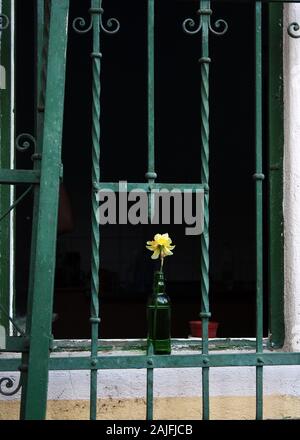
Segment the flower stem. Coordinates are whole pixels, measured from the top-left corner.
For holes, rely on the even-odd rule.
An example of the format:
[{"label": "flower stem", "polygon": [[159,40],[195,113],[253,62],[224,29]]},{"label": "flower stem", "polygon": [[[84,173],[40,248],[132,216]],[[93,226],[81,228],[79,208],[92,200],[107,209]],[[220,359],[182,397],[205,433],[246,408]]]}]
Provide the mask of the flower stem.
[{"label": "flower stem", "polygon": [[162,272],[164,259],[161,255],[161,261],[160,272]]}]

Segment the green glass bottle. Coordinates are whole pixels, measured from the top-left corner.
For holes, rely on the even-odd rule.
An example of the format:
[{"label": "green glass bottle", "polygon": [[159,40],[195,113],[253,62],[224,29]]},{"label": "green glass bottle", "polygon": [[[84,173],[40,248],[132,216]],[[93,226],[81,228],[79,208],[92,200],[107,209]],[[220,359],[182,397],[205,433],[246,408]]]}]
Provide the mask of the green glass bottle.
[{"label": "green glass bottle", "polygon": [[152,342],[154,354],[171,354],[171,337],[170,333],[171,315],[171,306],[170,299],[165,291],[164,273],[158,270],[154,275],[154,281],[153,292],[148,301],[147,308],[148,332],[147,340],[149,349]]}]

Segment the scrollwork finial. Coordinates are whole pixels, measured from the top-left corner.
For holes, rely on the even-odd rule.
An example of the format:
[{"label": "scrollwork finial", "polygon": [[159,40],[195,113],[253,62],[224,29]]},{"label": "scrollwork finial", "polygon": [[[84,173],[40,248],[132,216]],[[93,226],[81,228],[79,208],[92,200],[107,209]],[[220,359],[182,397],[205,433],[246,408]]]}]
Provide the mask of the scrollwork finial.
[{"label": "scrollwork finial", "polygon": [[218,36],[223,35],[227,32],[228,28],[228,25],[226,21],[222,19],[219,19],[215,22],[214,27],[218,29],[220,28],[221,30],[217,30],[213,28],[211,24],[211,20],[212,10],[210,9],[201,9],[197,11],[200,16],[200,18],[198,26],[197,27],[196,22],[193,18],[188,18],[184,21],[182,26],[185,33],[192,35],[198,33],[201,29],[203,25],[203,21],[202,18],[204,15],[209,16],[208,21],[208,25],[209,29],[213,34],[218,35]]},{"label": "scrollwork finial", "polygon": [[300,38],[300,33],[296,33],[299,32],[300,28],[299,24],[297,22],[293,22],[288,26],[287,31],[288,35],[293,38]]},{"label": "scrollwork finial", "polygon": [[120,28],[120,22],[115,18],[110,18],[106,21],[106,25],[103,24],[103,16],[104,12],[103,8],[90,8],[88,12],[89,12],[91,16],[89,25],[87,27],[87,22],[85,18],[81,17],[78,17],[73,20],[72,26],[76,33],[83,34],[88,33],[92,29],[93,25],[93,16],[97,14],[100,15],[100,27],[99,32],[101,28],[105,33],[110,34],[114,34],[118,32]]}]

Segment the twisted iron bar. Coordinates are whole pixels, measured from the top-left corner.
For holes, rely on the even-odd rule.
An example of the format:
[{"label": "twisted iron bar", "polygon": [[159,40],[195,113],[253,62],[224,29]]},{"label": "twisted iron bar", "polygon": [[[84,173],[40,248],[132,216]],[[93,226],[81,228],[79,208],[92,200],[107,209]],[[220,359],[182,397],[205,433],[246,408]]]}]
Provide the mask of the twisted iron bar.
[{"label": "twisted iron bar", "polygon": [[[209,181],[209,69],[210,59],[208,56],[200,58],[201,68],[201,134],[201,179],[203,183],[208,185]],[[204,228],[201,237],[201,246],[202,250],[201,255],[201,266],[202,268],[201,273],[202,309],[202,313],[209,314],[209,299],[208,295],[209,291],[209,217],[209,194],[205,192],[204,199]]]},{"label": "twisted iron bar", "polygon": [[[202,183],[208,187],[209,183],[209,65],[211,61],[209,56],[208,37],[210,32],[216,35],[224,35],[228,29],[228,25],[225,20],[220,19],[215,22],[214,27],[222,29],[218,31],[212,28],[211,21],[212,10],[210,8],[210,0],[205,1],[201,0],[200,4],[200,8],[197,12],[200,16],[198,28],[194,19],[190,18],[183,21],[183,29],[185,33],[193,35],[201,31],[202,35],[202,53],[199,61],[201,65],[201,157],[201,175]],[[206,321],[210,316],[209,307],[209,195],[207,190],[204,196],[204,228],[201,237],[201,280],[202,302],[200,317]]]},{"label": "twisted iron bar", "polygon": [[[93,31],[93,51],[91,55],[92,59],[92,184],[94,185],[100,181],[100,109],[101,87],[100,79],[101,67],[100,36],[100,15],[102,10],[101,5],[101,0],[95,0],[91,3],[94,7],[89,12],[96,14],[91,20]],[[91,245],[92,250],[91,261],[91,303],[90,307],[91,339],[91,358],[95,364],[96,361],[98,347],[97,346],[99,323],[99,280],[100,258],[99,254],[100,242],[100,233],[97,215],[98,203],[96,193],[93,187],[92,192],[92,205],[91,220],[92,224]],[[90,383],[90,419],[97,419],[97,370],[91,370]]]},{"label": "twisted iron bar", "polygon": [[[92,181],[94,185],[100,181],[100,119],[100,101],[101,87],[100,83],[101,57],[96,44],[94,47],[95,52],[92,53],[93,65],[92,103]],[[92,198],[92,253],[91,270],[92,274],[91,281],[91,319],[97,318],[99,314],[99,303],[98,299],[99,285],[99,268],[100,264],[99,259],[99,251],[100,241],[99,226],[97,218],[98,204],[95,190],[93,191]]]},{"label": "twisted iron bar", "polygon": [[[297,22],[293,22],[288,26],[287,31],[288,35],[293,38],[300,38],[300,27],[298,23]],[[298,34],[296,33],[299,32]]]},{"label": "twisted iron bar", "polygon": [[5,391],[4,386],[6,389],[10,389],[14,387],[15,383],[15,378],[13,377],[5,377],[0,379],[0,394],[1,394],[5,396],[13,396],[21,389],[22,385],[21,375],[17,386],[14,390],[10,391]]},{"label": "twisted iron bar", "polygon": [[106,27],[103,23],[103,17],[104,11],[102,7],[98,8],[90,8],[88,12],[89,12],[91,16],[89,25],[86,28],[86,20],[82,17],[78,17],[73,20],[72,26],[75,32],[82,34],[88,33],[92,29],[93,25],[93,15],[100,15],[99,28],[99,32],[101,28],[105,33],[110,34],[114,34],[118,32],[120,28],[120,22],[115,18],[109,18],[106,23]]},{"label": "twisted iron bar", "polygon": [[10,23],[8,16],[4,14],[0,14],[0,31],[7,29]]},{"label": "twisted iron bar", "polygon": [[210,31],[214,34],[219,36],[223,35],[227,32],[228,28],[228,25],[226,21],[222,19],[218,19],[214,24],[215,28],[219,29],[220,27],[221,29],[220,31],[214,30],[211,24],[211,20],[212,10],[210,9],[199,9],[196,13],[200,16],[198,28],[194,19],[190,18],[185,19],[182,25],[184,32],[188,34],[193,35],[199,33],[203,26],[203,17],[204,15],[209,16],[208,23],[208,27]]},{"label": "twisted iron bar", "polygon": [[27,133],[20,133],[22,134],[18,135],[15,142],[16,148],[18,151],[23,152],[27,151],[30,147],[33,147],[35,151],[36,147],[36,145],[37,143],[35,138],[31,135]]}]

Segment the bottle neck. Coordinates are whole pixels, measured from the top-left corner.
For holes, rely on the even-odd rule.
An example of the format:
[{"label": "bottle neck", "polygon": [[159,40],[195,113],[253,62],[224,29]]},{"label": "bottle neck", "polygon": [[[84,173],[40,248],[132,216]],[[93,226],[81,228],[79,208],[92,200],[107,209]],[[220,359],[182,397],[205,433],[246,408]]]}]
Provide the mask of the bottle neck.
[{"label": "bottle neck", "polygon": [[159,271],[156,271],[154,275],[154,283],[153,290],[156,295],[166,294],[165,293],[165,283],[164,276],[163,272]]}]

